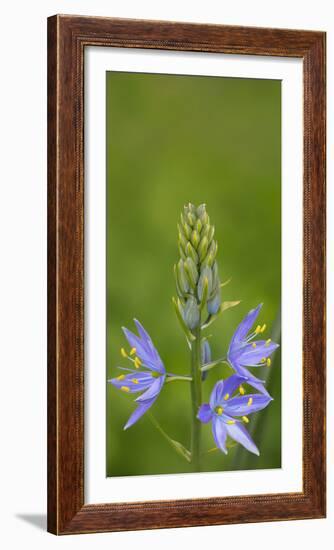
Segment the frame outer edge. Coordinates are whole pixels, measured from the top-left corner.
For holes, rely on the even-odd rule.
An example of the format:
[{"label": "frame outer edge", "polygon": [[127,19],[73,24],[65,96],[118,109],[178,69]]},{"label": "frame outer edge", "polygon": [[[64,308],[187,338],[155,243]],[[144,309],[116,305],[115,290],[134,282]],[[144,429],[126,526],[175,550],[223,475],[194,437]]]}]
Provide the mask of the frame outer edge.
[{"label": "frame outer edge", "polygon": [[47,128],[47,192],[48,196],[47,205],[47,276],[48,280],[47,301],[47,333],[48,337],[47,350],[47,380],[48,386],[47,395],[48,399],[47,420],[47,530],[55,535],[58,531],[58,486],[57,463],[57,368],[57,172],[58,168],[57,155],[57,140],[58,134],[57,111],[58,95],[57,91],[58,73],[58,41],[57,34],[58,20],[57,16],[48,18],[47,25],[47,87],[48,91],[47,110],[48,119]]},{"label": "frame outer edge", "polygon": [[[48,19],[48,530],[55,535],[325,517],[325,429],[317,429],[316,416],[324,426],[325,402],[322,394],[325,386],[325,33],[56,15]],[[304,439],[308,441],[304,448],[304,493],[199,500],[84,505],[83,322],[83,44],[304,57],[304,84],[309,94],[304,93],[307,116],[304,118],[304,187],[308,188],[304,196],[309,221],[303,224],[307,225],[304,263],[307,278],[304,278],[304,295],[309,313],[304,314],[309,335],[304,340]],[[208,37],[208,42],[198,42],[199,38]],[[307,251],[311,257],[309,264],[305,259]],[[273,46],[269,38],[276,38]]]}]

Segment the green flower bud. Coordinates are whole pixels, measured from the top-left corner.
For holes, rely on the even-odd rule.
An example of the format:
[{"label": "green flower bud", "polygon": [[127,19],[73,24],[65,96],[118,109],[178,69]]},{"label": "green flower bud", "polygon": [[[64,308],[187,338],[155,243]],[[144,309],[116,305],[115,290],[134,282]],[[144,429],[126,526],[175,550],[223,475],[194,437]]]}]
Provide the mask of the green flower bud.
[{"label": "green flower bud", "polygon": [[210,295],[212,290],[212,271],[210,267],[206,266],[202,269],[197,286],[198,298],[201,302],[203,296],[203,292],[205,285],[205,281],[207,278],[208,291],[208,295]]},{"label": "green flower bud", "polygon": [[190,296],[187,301],[183,311],[183,314],[184,320],[187,326],[192,330],[198,326],[200,319],[200,315],[199,308],[197,304],[196,299],[192,296]]},{"label": "green flower bud", "polygon": [[204,212],[200,217],[200,219],[202,223],[203,226],[205,226],[209,224],[209,217],[207,213],[208,212]]},{"label": "green flower bud", "polygon": [[186,260],[186,256],[187,257],[181,245],[179,244],[178,246],[180,255],[183,260]]},{"label": "green flower bud", "polygon": [[208,238],[209,244],[210,244],[214,236],[215,230],[214,226],[210,226],[208,233]]},{"label": "green flower bud", "polygon": [[196,250],[198,246],[199,245],[200,239],[198,232],[195,230],[193,230],[191,237],[191,241]]},{"label": "green flower bud", "polygon": [[208,240],[206,236],[204,236],[201,240],[201,241],[198,247],[198,251],[199,259],[202,261],[205,257],[207,252],[208,246]]},{"label": "green flower bud", "polygon": [[183,294],[184,294],[188,293],[190,289],[189,286],[188,280],[184,267],[184,263],[182,259],[180,259],[177,265],[177,269],[176,270],[178,283],[179,287]]},{"label": "green flower bud", "polygon": [[190,242],[188,242],[186,248],[186,252],[187,256],[192,258],[196,265],[198,262],[198,255],[194,248],[193,247]]},{"label": "green flower bud", "polygon": [[196,230],[197,230],[198,234],[200,234],[202,227],[202,223],[200,219],[197,219],[195,226]]},{"label": "green flower bud", "polygon": [[195,223],[196,220],[194,215],[192,213],[188,213],[187,218],[187,220],[191,227],[193,227]]},{"label": "green flower bud", "polygon": [[211,315],[215,315],[219,310],[221,303],[221,290],[219,285],[213,296],[209,301],[208,299],[207,305],[208,313]]},{"label": "green flower bud", "polygon": [[206,213],[206,205],[204,204],[202,204],[198,206],[196,210],[196,214],[198,218],[201,218],[202,215]]},{"label": "green flower bud", "polygon": [[184,251],[186,250],[187,240],[182,232],[182,231],[179,230],[179,236],[178,234],[179,240],[179,242],[182,247]]},{"label": "green flower bud", "polygon": [[207,237],[207,239],[210,231],[211,226],[206,224],[203,227],[201,234],[201,238]]},{"label": "green flower bud", "polygon": [[184,268],[188,276],[188,279],[191,287],[195,290],[198,278],[199,275],[195,264],[191,257],[188,257],[184,263]]}]

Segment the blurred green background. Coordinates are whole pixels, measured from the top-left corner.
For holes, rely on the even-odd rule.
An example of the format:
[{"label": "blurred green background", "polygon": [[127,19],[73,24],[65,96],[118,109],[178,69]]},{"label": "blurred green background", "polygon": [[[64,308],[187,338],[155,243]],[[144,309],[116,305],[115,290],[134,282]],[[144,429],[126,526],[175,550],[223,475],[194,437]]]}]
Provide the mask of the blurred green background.
[{"label": "blurred green background", "polygon": [[[281,81],[268,80],[107,72],[107,378],[118,376],[117,366],[129,366],[118,350],[127,344],[120,327],[134,329],[133,318],[137,317],[149,332],[169,372],[187,375],[190,367],[189,352],[171,302],[174,291],[173,265],[178,258],[176,225],[183,205],[188,202],[205,203],[211,220],[215,225],[219,248],[218,259],[221,280],[233,279],[223,290],[223,300],[242,300],[240,305],[226,312],[210,328],[213,357],[225,356],[229,341],[237,325],[248,311],[260,302],[264,303],[259,322],[268,324],[267,337],[280,335],[281,246]],[[191,472],[191,467],[173,451],[146,415],[126,432],[122,428],[135,407],[134,396],[124,394],[107,383],[107,476]],[[281,464],[281,365],[278,351],[271,368],[251,369],[258,377],[267,377],[268,388],[274,400],[264,411],[251,415],[248,427],[260,451],[260,458],[251,454],[238,445],[230,450],[227,457],[218,451],[204,455],[202,471],[212,471],[267,468],[279,468]],[[165,386],[151,411],[169,435],[189,448],[190,432],[190,388],[188,382],[175,382]],[[210,371],[204,385],[204,400],[208,398],[216,380],[232,372],[222,366]],[[210,424],[203,426],[202,446],[204,451],[214,447]]]}]

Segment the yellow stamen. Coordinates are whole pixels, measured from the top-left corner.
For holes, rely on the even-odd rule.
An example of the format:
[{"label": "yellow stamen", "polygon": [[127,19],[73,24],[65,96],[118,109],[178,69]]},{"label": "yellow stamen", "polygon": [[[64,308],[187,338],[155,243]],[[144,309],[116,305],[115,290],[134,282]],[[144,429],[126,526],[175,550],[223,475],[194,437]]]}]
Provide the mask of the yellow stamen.
[{"label": "yellow stamen", "polygon": [[261,360],[261,363],[265,363],[266,362],[266,358],[263,357]]},{"label": "yellow stamen", "polygon": [[269,358],[267,358],[267,362],[266,363],[269,368],[271,365],[271,359]]},{"label": "yellow stamen", "polygon": [[121,380],[120,381],[124,379],[126,377],[124,376],[126,375],[122,374],[118,376],[117,379],[117,380]]},{"label": "yellow stamen", "polygon": [[125,392],[129,392],[130,390],[128,386],[123,386],[122,385],[121,390]]},{"label": "yellow stamen", "polygon": [[134,378],[130,380],[135,384],[138,384],[139,383],[138,379]]},{"label": "yellow stamen", "polygon": [[260,331],[262,334],[266,329],[266,324],[263,324]]},{"label": "yellow stamen", "polygon": [[267,340],[265,345],[267,346],[271,343],[271,339],[270,338],[268,339]]},{"label": "yellow stamen", "polygon": [[256,343],[252,343],[252,347],[255,348],[257,347]]},{"label": "yellow stamen", "polygon": [[141,361],[137,356],[134,361],[134,364],[137,369],[141,366],[142,362]]},{"label": "yellow stamen", "polygon": [[218,415],[222,415],[223,411],[223,408],[222,407],[218,407],[217,406],[216,411]]},{"label": "yellow stamen", "polygon": [[255,334],[259,334],[261,331],[261,327],[262,326],[258,325],[255,330]]},{"label": "yellow stamen", "polygon": [[134,347],[133,347],[130,352],[130,356],[133,356],[136,352],[136,348]]},{"label": "yellow stamen", "polygon": [[128,356],[128,355],[124,348],[121,348],[120,353],[121,351],[121,355],[125,358],[129,357]]},{"label": "yellow stamen", "polygon": [[245,423],[249,423],[249,420],[247,416],[243,416],[242,419]]},{"label": "yellow stamen", "polygon": [[249,397],[251,398],[248,399],[247,406],[251,406],[253,402],[253,398]]},{"label": "yellow stamen", "polygon": [[229,420],[228,419],[227,424],[233,425],[231,424],[235,424],[235,420]]},{"label": "yellow stamen", "polygon": [[245,394],[245,390],[242,385],[241,387],[240,385],[239,390],[240,394],[243,395]]},{"label": "yellow stamen", "polygon": [[225,401],[229,399],[229,397],[230,397],[228,393],[224,396],[224,399]]}]

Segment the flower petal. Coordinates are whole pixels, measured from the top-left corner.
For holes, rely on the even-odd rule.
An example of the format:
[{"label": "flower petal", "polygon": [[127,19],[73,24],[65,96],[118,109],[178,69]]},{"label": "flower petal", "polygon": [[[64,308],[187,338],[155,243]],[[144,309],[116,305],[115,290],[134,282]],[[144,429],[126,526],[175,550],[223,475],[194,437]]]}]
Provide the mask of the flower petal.
[{"label": "flower petal", "polygon": [[254,377],[247,379],[247,383],[261,393],[266,396],[267,396],[271,397],[269,393],[265,387],[263,382],[260,380]]},{"label": "flower petal", "polygon": [[145,365],[148,368],[156,372],[166,372],[160,358],[157,360],[157,353],[155,349],[155,354],[152,350],[148,349],[146,341],[142,340],[128,329],[123,326],[123,331],[126,337],[131,348],[135,348],[137,355]]},{"label": "flower petal", "polygon": [[239,443],[249,451],[259,456],[259,451],[247,430],[241,423],[236,423],[234,424],[227,424],[226,429],[229,436],[234,440]]},{"label": "flower petal", "polygon": [[150,336],[141,323],[136,319],[134,319],[138,332],[141,338],[142,342],[144,342],[148,352],[151,354],[153,359],[156,364],[161,366],[161,371],[159,372],[165,372],[164,368],[163,363],[155,346],[154,345],[152,340]]},{"label": "flower petal", "polygon": [[260,362],[263,358],[265,359],[269,357],[279,346],[279,345],[273,342],[267,345],[265,341],[255,341],[256,345],[255,349],[251,344],[246,346],[242,349],[238,355],[237,360],[238,363],[243,366],[262,366]]},{"label": "flower petal", "polygon": [[227,414],[233,416],[243,416],[252,413],[256,412],[265,408],[272,400],[272,398],[268,396],[259,394],[250,394],[238,397],[227,400],[224,409]]},{"label": "flower petal", "polygon": [[227,426],[222,419],[218,416],[213,416],[212,421],[212,430],[215,442],[218,448],[224,452],[226,455],[227,453],[226,443],[227,431]]},{"label": "flower petal", "polygon": [[146,391],[140,396],[136,399],[136,402],[142,402],[152,398],[155,398],[160,392],[165,381],[165,376],[158,376],[160,377],[154,379],[154,381]]},{"label": "flower petal", "polygon": [[210,406],[212,410],[214,410],[216,406],[220,404],[223,398],[224,390],[224,381],[220,379],[215,385],[212,391],[210,398]]},{"label": "flower petal", "polygon": [[262,304],[260,304],[254,309],[250,310],[238,326],[234,333],[231,341],[230,348],[238,344],[243,341],[248,333],[252,327],[262,307]]},{"label": "flower petal", "polygon": [[200,421],[204,423],[208,423],[212,418],[212,413],[211,408],[209,404],[202,404],[198,412],[197,417]]},{"label": "flower petal", "polygon": [[140,403],[136,409],[132,414],[127,422],[124,427],[124,431],[130,427],[139,420],[144,413],[152,406],[156,398],[152,398],[152,399],[145,401],[142,403]]},{"label": "flower petal", "polygon": [[237,371],[240,375],[245,377],[245,382],[254,388],[261,393],[270,397],[270,395],[266,389],[264,385],[265,381],[260,379],[256,377],[245,368],[240,366],[241,367],[238,367]]},{"label": "flower petal", "polygon": [[246,381],[245,377],[239,375],[239,374],[235,374],[227,378],[224,382],[224,392],[223,390],[224,397],[228,394],[229,396],[233,396],[232,395],[235,391],[241,384],[246,382]]},{"label": "flower petal", "polygon": [[141,372],[131,371],[131,373],[124,376],[124,375],[114,378],[108,380],[108,382],[114,385],[117,389],[127,388],[126,392],[135,393],[145,390],[151,386],[154,379],[150,372]]}]

